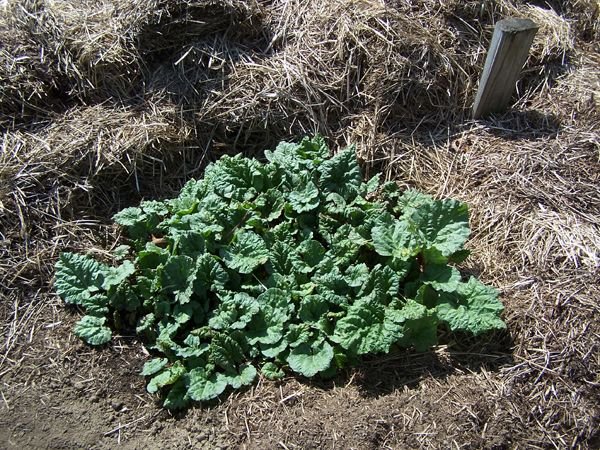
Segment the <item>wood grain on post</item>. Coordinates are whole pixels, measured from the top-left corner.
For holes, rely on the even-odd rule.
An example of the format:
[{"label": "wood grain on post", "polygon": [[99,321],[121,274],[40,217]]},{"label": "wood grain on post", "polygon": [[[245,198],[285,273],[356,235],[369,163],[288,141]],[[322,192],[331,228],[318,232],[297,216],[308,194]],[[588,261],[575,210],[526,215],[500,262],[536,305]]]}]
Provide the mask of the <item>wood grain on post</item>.
[{"label": "wood grain on post", "polygon": [[527,59],[529,51],[538,27],[533,21],[526,19],[509,18],[500,21],[496,24],[492,40],[485,63],[473,109],[473,118],[478,119],[490,113],[504,111],[510,104],[519,75]]}]

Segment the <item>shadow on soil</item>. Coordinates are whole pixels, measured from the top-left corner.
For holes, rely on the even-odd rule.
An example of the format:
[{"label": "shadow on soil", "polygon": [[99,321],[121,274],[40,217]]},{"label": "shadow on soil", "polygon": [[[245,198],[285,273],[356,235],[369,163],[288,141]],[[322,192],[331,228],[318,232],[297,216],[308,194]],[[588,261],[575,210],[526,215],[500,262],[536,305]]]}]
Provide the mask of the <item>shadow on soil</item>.
[{"label": "shadow on soil", "polygon": [[547,114],[534,110],[526,110],[522,111],[513,109],[505,113],[494,115],[485,120],[479,122],[488,129],[491,134],[507,139],[517,141],[528,141],[535,140],[546,137],[555,137],[558,133],[561,127],[561,123],[559,118],[552,114]]},{"label": "shadow on soil", "polygon": [[357,367],[328,381],[305,381],[309,384],[326,389],[352,382],[357,384],[365,397],[377,397],[389,394],[404,387],[415,388],[426,378],[444,379],[450,376],[468,373],[478,373],[483,370],[496,371],[503,367],[512,365],[514,361],[511,351],[513,341],[509,331],[504,331],[477,337],[459,333],[441,332],[439,351],[418,352],[399,349],[395,352],[384,356],[365,358]]}]

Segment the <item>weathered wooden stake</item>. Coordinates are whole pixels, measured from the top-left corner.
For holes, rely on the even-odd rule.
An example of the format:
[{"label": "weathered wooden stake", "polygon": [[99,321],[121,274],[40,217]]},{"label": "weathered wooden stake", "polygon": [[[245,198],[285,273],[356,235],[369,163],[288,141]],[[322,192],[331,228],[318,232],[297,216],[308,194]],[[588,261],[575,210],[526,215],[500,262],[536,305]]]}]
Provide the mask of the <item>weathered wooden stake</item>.
[{"label": "weathered wooden stake", "polygon": [[504,111],[509,105],[521,70],[527,59],[532,42],[539,27],[532,21],[527,19],[508,18],[500,21],[496,24],[491,44],[487,56],[473,109],[473,118],[478,119],[490,113]]}]

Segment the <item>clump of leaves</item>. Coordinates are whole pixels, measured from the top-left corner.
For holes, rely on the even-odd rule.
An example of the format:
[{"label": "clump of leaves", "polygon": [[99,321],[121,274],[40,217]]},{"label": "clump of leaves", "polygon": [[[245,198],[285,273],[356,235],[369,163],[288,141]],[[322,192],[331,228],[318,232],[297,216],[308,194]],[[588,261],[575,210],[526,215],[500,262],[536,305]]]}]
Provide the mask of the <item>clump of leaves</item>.
[{"label": "clump of leaves", "polygon": [[75,328],[75,333],[91,345],[101,345],[111,340],[111,329],[134,329],[157,356],[146,363],[141,374],[149,378],[148,391],[165,393],[165,407],[176,408],[216,398],[230,386],[234,389],[253,383],[259,371],[267,378],[276,379],[291,371],[307,377],[329,377],[364,354],[387,353],[395,346],[426,350],[436,343],[439,324],[476,335],[506,327],[500,318],[503,307],[495,290],[472,277],[465,280],[453,265],[468,256],[463,246],[469,235],[467,206],[455,200],[437,200],[413,190],[401,192],[393,182],[380,185],[378,176],[364,182],[353,148],[348,148],[331,157],[322,137],[294,143],[280,143],[274,151],[265,151],[267,163],[239,156],[225,156],[207,168],[203,179],[188,181],[177,198],[161,202],[147,201],[118,213],[113,219],[125,228],[131,242],[114,253],[120,265],[112,267],[80,254],[62,253],[56,267],[56,290],[67,303],[79,305],[87,311]]}]

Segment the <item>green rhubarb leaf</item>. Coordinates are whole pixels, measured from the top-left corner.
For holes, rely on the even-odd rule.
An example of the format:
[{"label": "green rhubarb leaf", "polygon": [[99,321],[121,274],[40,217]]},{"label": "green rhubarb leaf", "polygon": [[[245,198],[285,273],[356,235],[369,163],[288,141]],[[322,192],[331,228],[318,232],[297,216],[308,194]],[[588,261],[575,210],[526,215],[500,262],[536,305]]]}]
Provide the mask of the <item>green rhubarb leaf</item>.
[{"label": "green rhubarb leaf", "polygon": [[369,278],[369,270],[366,264],[362,263],[348,267],[345,273],[345,278],[348,285],[352,287],[359,287],[363,285]]},{"label": "green rhubarb leaf", "polygon": [[361,186],[360,193],[362,196],[366,196],[373,193],[379,188],[381,179],[381,173],[377,173],[365,183]]},{"label": "green rhubarb leaf", "polygon": [[102,294],[97,294],[93,296],[82,300],[80,304],[86,310],[86,315],[98,317],[104,317],[108,315],[109,311],[109,300],[107,296]]},{"label": "green rhubarb leaf", "polygon": [[391,267],[378,264],[371,271],[368,275],[367,281],[362,286],[358,295],[365,297],[369,295],[383,304],[387,298],[395,298],[398,294],[400,282],[400,276]]},{"label": "green rhubarb leaf", "polygon": [[74,330],[75,334],[89,344],[95,346],[104,344],[110,341],[112,336],[112,332],[106,325],[106,317],[98,317],[86,315],[80,321],[76,323]]},{"label": "green rhubarb leaf", "polygon": [[290,319],[293,309],[293,305],[291,301],[290,293],[277,288],[270,288],[257,298],[257,302],[260,307],[260,311],[258,315],[254,316],[251,322],[248,326],[248,335],[250,343],[275,344],[281,340],[284,334],[286,322]]},{"label": "green rhubarb leaf", "polygon": [[224,376],[227,383],[234,389],[238,389],[243,386],[247,386],[253,383],[257,375],[257,371],[255,367],[249,364],[245,364],[247,365],[242,366],[239,371],[234,374],[225,374]]},{"label": "green rhubarb leaf", "polygon": [[293,349],[287,359],[287,361],[293,371],[307,377],[313,377],[318,373],[329,368],[334,356],[333,346],[326,342],[310,344],[307,343],[301,344]]},{"label": "green rhubarb leaf", "polygon": [[251,273],[254,269],[261,265],[266,263],[269,257],[269,252],[262,238],[254,232],[245,231],[236,233],[235,242],[227,248],[222,250],[221,255],[227,267],[234,270],[238,271],[243,274]]},{"label": "green rhubarb leaf", "polygon": [[278,343],[272,344],[260,344],[260,350],[263,355],[268,358],[275,358],[285,351],[288,347],[288,342],[283,338],[282,341]]},{"label": "green rhubarb leaf", "polygon": [[243,329],[249,324],[253,317],[259,312],[260,308],[256,299],[243,292],[242,293],[230,294],[224,297],[213,315],[209,321],[209,326],[216,330],[237,329]]},{"label": "green rhubarb leaf", "polygon": [[264,181],[262,172],[260,170],[260,165],[256,160],[242,157],[241,155],[229,156],[225,155],[218,161],[209,168],[206,169],[205,177],[209,178],[215,191],[219,196],[230,199],[243,200],[248,200],[248,192],[255,192],[262,189]]},{"label": "green rhubarb leaf", "polygon": [[297,272],[309,272],[310,268],[304,262],[297,251],[297,249],[283,242],[275,242],[271,248],[269,253],[270,255],[269,259],[270,265],[273,271],[283,275],[291,275]]},{"label": "green rhubarb leaf", "polygon": [[54,284],[57,292],[67,304],[81,304],[82,301],[89,298],[101,289],[108,271],[108,267],[87,256],[70,253],[62,253],[56,265],[56,276]]},{"label": "green rhubarb leaf", "polygon": [[235,371],[235,366],[244,361],[244,352],[239,342],[230,336],[223,333],[219,333],[214,335],[209,349],[211,362],[225,370],[231,372]]},{"label": "green rhubarb leaf", "polygon": [[206,249],[205,244],[205,239],[203,233],[199,230],[176,230],[173,237],[174,243],[173,253],[176,254],[185,255],[194,258],[204,253]]},{"label": "green rhubarb leaf", "polygon": [[318,167],[329,154],[329,150],[323,138],[319,136],[312,139],[305,138],[299,143],[295,143],[283,142],[279,143],[274,151],[265,150],[265,155],[268,160],[276,166],[286,171],[309,170]]},{"label": "green rhubarb leaf", "polygon": [[141,374],[143,376],[150,376],[155,374],[163,369],[168,363],[168,358],[155,358],[146,362],[143,367]]},{"label": "green rhubarb leaf", "polygon": [[317,323],[323,316],[329,312],[329,304],[325,297],[318,295],[309,295],[302,299],[298,313],[298,317],[304,322],[311,323]]},{"label": "green rhubarb leaf", "polygon": [[163,404],[164,407],[170,410],[180,410],[185,408],[189,406],[190,400],[187,394],[188,389],[185,382],[182,377],[175,383],[174,383],[164,401]]},{"label": "green rhubarb leaf", "polygon": [[192,257],[184,255],[170,256],[161,273],[161,284],[163,288],[167,293],[174,294],[177,301],[181,303],[187,303],[190,299],[193,292],[193,285],[195,278],[195,263]]},{"label": "green rhubarb leaf", "polygon": [[396,220],[392,226],[377,226],[372,229],[373,246],[378,254],[384,256],[390,256],[405,261],[417,255],[421,248],[420,239],[411,226],[407,221]]},{"label": "green rhubarb leaf", "polygon": [[119,261],[120,261],[126,258],[129,254],[132,248],[128,245],[120,245],[113,250],[112,249],[112,254],[115,259]]},{"label": "green rhubarb leaf", "polygon": [[321,174],[320,181],[320,185],[324,192],[333,192],[341,195],[344,199],[349,200],[353,199],[357,194],[359,188],[363,181],[361,171],[357,161],[354,146],[346,149],[329,159],[323,162],[319,168]]},{"label": "green rhubarb leaf", "polygon": [[132,275],[135,273],[135,267],[131,261],[124,261],[121,265],[117,267],[111,267],[107,270],[102,287],[104,289],[108,291],[112,286],[117,286],[125,281]]},{"label": "green rhubarb leaf", "polygon": [[219,262],[215,256],[208,254],[203,254],[196,260],[195,271],[195,277],[193,287],[193,292],[200,297],[205,297],[208,291],[218,293],[225,289],[225,285],[229,280],[229,275]]},{"label": "green rhubarb leaf", "polygon": [[141,208],[137,207],[130,207],[122,210],[118,213],[113,216],[113,220],[118,224],[124,227],[132,228],[144,223],[146,216],[143,212]]},{"label": "green rhubarb leaf", "polygon": [[261,374],[266,378],[270,380],[279,380],[283,378],[285,374],[277,365],[271,362],[267,362],[262,366],[261,370]]},{"label": "green rhubarb leaf", "polygon": [[185,368],[178,360],[170,367],[164,369],[154,376],[149,382],[147,386],[147,391],[150,393],[155,393],[159,391],[163,387],[171,385],[177,382],[186,372]]},{"label": "green rhubarb leaf", "polygon": [[461,278],[460,272],[456,268],[445,265],[427,265],[420,278],[423,283],[430,286],[437,291],[454,292],[458,289]]},{"label": "green rhubarb leaf", "polygon": [[319,204],[319,192],[316,185],[312,182],[309,181],[303,189],[298,191],[294,191],[289,194],[288,200],[294,211],[298,213],[303,213],[314,210]]},{"label": "green rhubarb leaf", "polygon": [[402,338],[404,330],[398,323],[399,317],[391,310],[387,309],[381,303],[371,300],[357,300],[348,310],[347,315],[338,321],[332,339],[346,349],[359,355],[371,353],[387,353],[392,345]]},{"label": "green rhubarb leaf", "polygon": [[204,369],[198,368],[189,372],[189,385],[187,395],[193,400],[201,402],[211,400],[219,396],[226,388],[228,384],[226,377],[221,373],[213,373],[208,375]]},{"label": "green rhubarb leaf", "polygon": [[310,268],[314,268],[322,261],[326,251],[322,244],[314,239],[309,239],[304,241],[300,244],[299,249],[301,256],[306,265]]},{"label": "green rhubarb leaf", "polygon": [[440,293],[438,304],[436,308],[437,317],[443,322],[447,323],[451,330],[455,331],[459,330],[469,332],[476,336],[494,330],[502,330],[506,328],[506,324],[501,320],[500,316],[504,308],[502,304],[498,299],[498,290],[485,285],[472,276],[467,283],[460,283],[457,291],[457,295]]},{"label": "green rhubarb leaf", "polygon": [[425,351],[437,344],[437,321],[434,312],[423,305],[413,300],[409,300],[403,305],[399,311],[392,310],[387,312],[390,316],[394,315],[396,323],[402,326],[404,334],[398,342],[406,347],[413,346],[418,351]]},{"label": "green rhubarb leaf", "polygon": [[467,205],[455,200],[439,200],[432,203],[426,203],[414,212],[411,218],[417,225],[426,240],[426,246],[436,248],[442,255],[447,257],[463,249],[465,243],[469,236],[470,232],[468,220],[468,209]]}]

